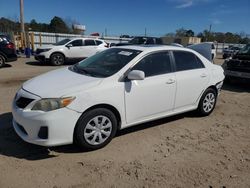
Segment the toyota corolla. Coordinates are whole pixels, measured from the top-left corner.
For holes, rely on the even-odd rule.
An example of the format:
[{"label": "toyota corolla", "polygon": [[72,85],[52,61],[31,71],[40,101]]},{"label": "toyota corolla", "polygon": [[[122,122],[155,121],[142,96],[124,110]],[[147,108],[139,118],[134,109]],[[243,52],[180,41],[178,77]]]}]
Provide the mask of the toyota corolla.
[{"label": "toyota corolla", "polygon": [[181,47],[171,46],[125,46],[119,47],[111,48],[88,58],[72,66],[49,72],[34,78],[24,83],[14,98],[12,108],[14,129],[21,138],[30,143],[45,146],[53,146],[76,143],[82,148],[95,149],[101,148],[108,144],[115,135],[118,130],[146,122],[181,113],[195,110],[201,115],[205,116],[210,114],[216,105],[216,101],[223,83],[224,78],[223,69],[219,66],[212,64],[209,60],[199,53],[193,50]]}]

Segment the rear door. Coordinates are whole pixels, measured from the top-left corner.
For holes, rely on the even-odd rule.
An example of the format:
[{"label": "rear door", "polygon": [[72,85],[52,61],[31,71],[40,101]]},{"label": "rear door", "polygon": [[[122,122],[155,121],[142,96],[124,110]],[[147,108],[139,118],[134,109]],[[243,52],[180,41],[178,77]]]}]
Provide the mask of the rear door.
[{"label": "rear door", "polygon": [[84,57],[89,57],[97,53],[98,49],[97,50],[98,46],[96,44],[95,40],[91,39],[85,39],[84,41],[84,45],[82,49],[82,54],[83,52]]},{"label": "rear door", "polygon": [[176,96],[175,109],[179,109],[183,108],[183,109],[191,107],[195,104],[206,87],[209,81],[209,74],[207,70],[202,62],[194,53],[186,51],[173,51],[174,58],[175,62],[176,76],[177,85]]}]

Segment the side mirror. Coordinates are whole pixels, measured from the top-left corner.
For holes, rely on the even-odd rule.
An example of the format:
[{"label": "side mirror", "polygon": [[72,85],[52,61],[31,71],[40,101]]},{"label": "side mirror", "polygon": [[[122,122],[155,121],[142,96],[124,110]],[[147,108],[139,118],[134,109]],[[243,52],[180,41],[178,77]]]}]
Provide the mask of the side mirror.
[{"label": "side mirror", "polygon": [[143,71],[137,70],[131,70],[133,71],[129,72],[127,78],[130,80],[144,80],[145,78],[145,73]]},{"label": "side mirror", "polygon": [[67,44],[66,47],[69,48],[74,46],[71,44]]}]

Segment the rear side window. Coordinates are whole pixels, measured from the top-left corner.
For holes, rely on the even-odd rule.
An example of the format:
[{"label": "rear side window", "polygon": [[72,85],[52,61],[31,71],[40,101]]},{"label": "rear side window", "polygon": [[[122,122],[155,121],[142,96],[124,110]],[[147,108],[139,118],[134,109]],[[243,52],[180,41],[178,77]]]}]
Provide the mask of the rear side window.
[{"label": "rear side window", "polygon": [[97,45],[99,45],[103,43],[102,41],[96,40],[95,41]]},{"label": "rear side window", "polygon": [[176,69],[176,71],[180,71],[189,70],[195,69],[204,68],[204,66],[200,59],[194,54],[190,52],[182,51],[174,51],[173,54],[174,54]]},{"label": "rear side window", "polygon": [[148,77],[163,74],[167,73],[172,72],[170,57],[169,52],[158,52],[160,53],[155,53],[147,56],[144,58],[133,67],[133,70],[140,70],[144,72],[146,77]]},{"label": "rear side window", "polygon": [[85,46],[95,46],[96,45],[94,40],[85,40]]}]

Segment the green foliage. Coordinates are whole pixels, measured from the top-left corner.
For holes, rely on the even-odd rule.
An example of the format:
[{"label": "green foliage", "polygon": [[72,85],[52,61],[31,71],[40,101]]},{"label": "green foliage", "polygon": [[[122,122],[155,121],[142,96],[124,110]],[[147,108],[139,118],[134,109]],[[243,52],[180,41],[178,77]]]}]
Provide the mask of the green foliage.
[{"label": "green foliage", "polygon": [[[27,31],[29,30],[41,32],[46,32],[65,33],[72,33],[72,31],[66,24],[63,20],[62,18],[55,16],[50,22],[50,24],[42,23],[36,23],[38,22],[34,19],[31,20],[30,23],[25,23],[25,30]],[[11,32],[19,32],[20,30],[20,23],[15,21],[10,20],[6,18],[2,17],[1,19],[0,17],[0,32],[6,33]]]},{"label": "green foliage", "polygon": [[69,33],[70,30],[64,21],[59,17],[55,16],[51,21],[49,25],[49,28],[51,32],[60,33]]},{"label": "green foliage", "polygon": [[174,34],[178,37],[193,37],[194,36],[194,32],[193,31],[189,29],[189,30],[182,28],[176,30],[176,34]]},{"label": "green foliage", "polygon": [[[240,34],[228,32],[225,33],[221,32],[209,32],[208,30],[204,30],[204,31],[197,34],[196,36],[200,38],[201,38],[202,42],[208,41],[212,42],[216,41],[219,43],[237,43],[246,44],[250,43],[250,39],[248,35],[243,32],[240,33]],[[194,32],[190,29],[189,30],[182,28],[178,29],[177,29],[175,33],[168,33],[164,36],[175,37],[191,37],[195,36]]]}]

